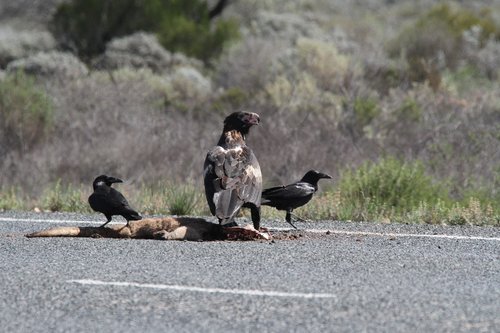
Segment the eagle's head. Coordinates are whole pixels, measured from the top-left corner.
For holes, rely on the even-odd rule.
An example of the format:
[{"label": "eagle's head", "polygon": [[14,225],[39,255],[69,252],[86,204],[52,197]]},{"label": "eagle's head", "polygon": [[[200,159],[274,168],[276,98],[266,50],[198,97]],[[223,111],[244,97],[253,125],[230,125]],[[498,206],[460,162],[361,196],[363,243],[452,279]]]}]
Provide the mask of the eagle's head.
[{"label": "eagle's head", "polygon": [[248,134],[250,128],[254,125],[258,125],[260,121],[259,115],[255,113],[243,111],[239,111],[231,114],[225,118],[224,123],[224,132],[234,130],[238,131],[244,135]]}]

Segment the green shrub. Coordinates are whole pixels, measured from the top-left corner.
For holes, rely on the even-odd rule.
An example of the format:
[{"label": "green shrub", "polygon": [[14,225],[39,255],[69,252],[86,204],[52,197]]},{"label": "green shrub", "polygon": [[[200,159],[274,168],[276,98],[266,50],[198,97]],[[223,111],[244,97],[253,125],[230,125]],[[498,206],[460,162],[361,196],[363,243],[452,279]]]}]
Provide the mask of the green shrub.
[{"label": "green shrub", "polygon": [[[349,72],[351,63],[349,58],[339,52],[333,43],[329,43],[307,38],[298,38],[296,45],[296,51],[299,59],[298,66],[308,73],[314,78],[321,89],[335,91],[337,87],[342,85],[342,81]],[[296,67],[297,65],[292,66]]]},{"label": "green shrub", "polygon": [[423,202],[433,202],[441,198],[447,199],[447,193],[441,185],[435,184],[431,178],[425,174],[423,166],[419,162],[405,163],[394,158],[384,158],[377,163],[369,162],[364,164],[354,172],[349,170],[342,173],[339,187],[341,195],[345,200],[369,213],[394,212],[400,212],[409,211]]},{"label": "green shrub", "polygon": [[353,108],[356,120],[358,125],[362,128],[367,125],[369,125],[374,118],[380,114],[380,109],[378,105],[378,101],[373,98],[356,98],[354,102]]},{"label": "green shrub", "polygon": [[[200,15],[202,19],[196,22],[192,17],[182,16],[180,12],[177,17],[170,14],[163,18],[161,24],[156,30],[160,43],[169,50],[178,51],[190,56],[205,60],[218,56],[222,51],[225,43],[231,39],[235,39],[238,35],[238,26],[236,22],[231,20],[220,20],[214,23],[213,29],[211,29],[211,23],[203,9]],[[206,11],[206,5],[204,7]]]},{"label": "green shrub", "polygon": [[353,140],[357,140],[364,136],[372,136],[371,129],[368,127],[372,122],[381,112],[381,110],[378,104],[380,102],[374,97],[366,97],[359,96],[352,98],[344,98],[342,102],[343,114],[344,112],[343,126],[347,131]]},{"label": "green shrub", "polygon": [[421,119],[423,111],[419,105],[417,101],[410,97],[407,97],[396,111],[395,115],[400,122],[417,122]]},{"label": "green shrub", "polygon": [[137,31],[147,31],[157,33],[159,40],[165,48],[171,51],[179,51],[191,56],[206,60],[218,55],[226,42],[238,35],[238,25],[233,21],[220,19],[213,23],[209,16],[209,10],[205,1],[199,0],[145,0],[141,1],[129,0],[75,0],[68,3],[63,3],[59,6],[52,19],[51,28],[58,41],[65,47],[69,48],[78,53],[83,59],[88,59],[104,51],[106,43],[113,38],[130,34]]},{"label": "green shrub", "polygon": [[239,110],[243,108],[249,101],[249,97],[247,93],[242,89],[233,87],[228,89],[224,91],[224,93],[217,97],[213,103],[213,109],[218,111],[222,114],[230,113],[230,110]]},{"label": "green shrub", "polygon": [[53,106],[51,101],[44,91],[37,87],[33,79],[21,72],[7,76],[4,80],[0,81],[0,138],[2,141],[2,145],[8,149],[14,149],[22,151],[26,151],[42,140],[48,133],[52,127],[53,123]]}]

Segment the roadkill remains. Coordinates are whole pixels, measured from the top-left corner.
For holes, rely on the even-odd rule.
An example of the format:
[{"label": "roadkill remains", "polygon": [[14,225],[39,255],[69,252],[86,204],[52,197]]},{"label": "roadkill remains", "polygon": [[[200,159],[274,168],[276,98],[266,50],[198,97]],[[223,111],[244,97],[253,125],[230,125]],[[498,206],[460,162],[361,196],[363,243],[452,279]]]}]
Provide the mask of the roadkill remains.
[{"label": "roadkill remains", "polygon": [[258,231],[254,229],[252,225],[248,225],[244,227],[223,227],[201,218],[183,217],[164,217],[162,218],[149,218],[136,221],[130,221],[128,225],[115,225],[108,227],[58,227],[27,234],[26,237],[85,237],[108,238],[124,238],[147,239],[174,240],[204,241],[223,240],[261,240],[282,239],[296,239],[300,237],[297,235],[292,235],[286,232],[277,232],[274,237],[266,229]]}]

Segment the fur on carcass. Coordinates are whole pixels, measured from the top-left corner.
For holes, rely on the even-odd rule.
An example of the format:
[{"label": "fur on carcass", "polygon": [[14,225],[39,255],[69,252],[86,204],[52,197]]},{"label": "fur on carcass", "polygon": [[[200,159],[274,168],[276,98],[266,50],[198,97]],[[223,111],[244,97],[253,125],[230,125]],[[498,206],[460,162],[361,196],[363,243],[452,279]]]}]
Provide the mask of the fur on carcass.
[{"label": "fur on carcass", "polygon": [[85,237],[108,238],[162,239],[167,240],[211,241],[216,240],[239,240],[270,239],[270,235],[267,232],[257,231],[250,225],[243,227],[223,227],[217,224],[212,223],[202,218],[184,217],[162,217],[160,218],[148,218],[136,221],[130,221],[128,225],[123,224],[106,227],[93,227],[89,226],[81,227],[76,226],[68,227],[58,227],[28,234],[25,236],[30,238],[39,237]]}]

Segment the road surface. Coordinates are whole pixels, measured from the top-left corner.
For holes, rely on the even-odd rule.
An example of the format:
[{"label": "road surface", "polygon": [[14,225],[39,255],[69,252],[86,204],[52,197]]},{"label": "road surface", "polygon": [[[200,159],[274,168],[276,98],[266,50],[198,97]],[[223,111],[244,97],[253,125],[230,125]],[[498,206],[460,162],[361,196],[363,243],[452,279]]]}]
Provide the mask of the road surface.
[{"label": "road surface", "polygon": [[[452,227],[419,225],[328,222],[298,223],[302,237],[293,240],[192,242],[177,241],[69,238],[24,238],[24,234],[56,226],[71,225],[97,225],[103,222],[102,216],[96,215],[33,213],[0,213],[0,326],[2,332],[307,332],[500,332],[500,227]],[[286,229],[288,224],[278,221],[264,221],[263,226]]]}]

